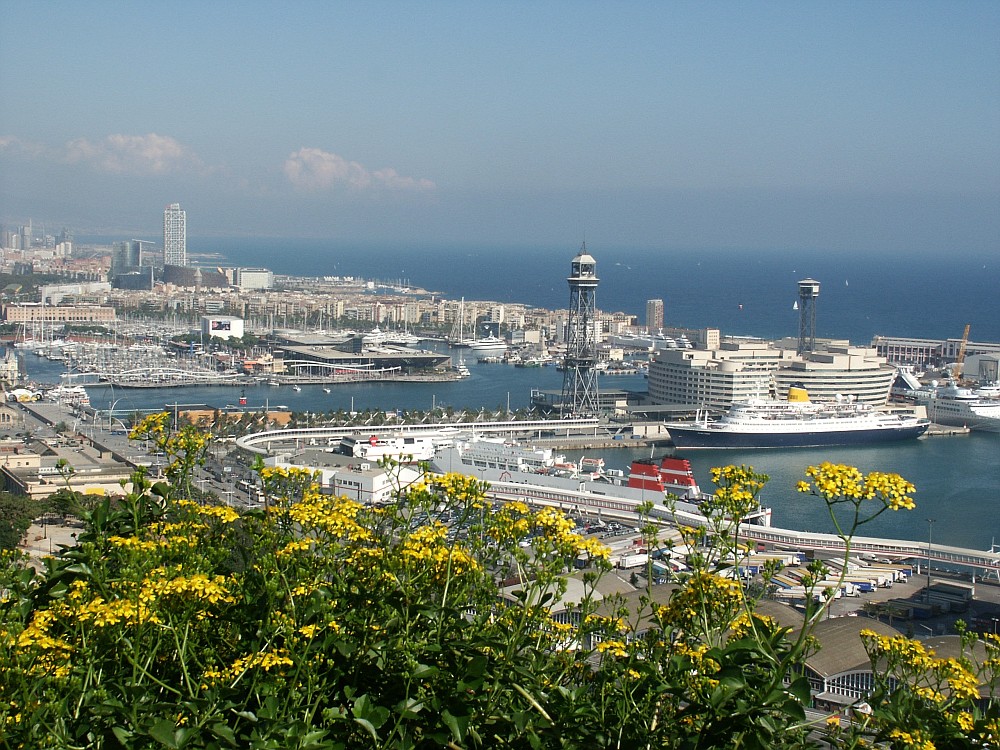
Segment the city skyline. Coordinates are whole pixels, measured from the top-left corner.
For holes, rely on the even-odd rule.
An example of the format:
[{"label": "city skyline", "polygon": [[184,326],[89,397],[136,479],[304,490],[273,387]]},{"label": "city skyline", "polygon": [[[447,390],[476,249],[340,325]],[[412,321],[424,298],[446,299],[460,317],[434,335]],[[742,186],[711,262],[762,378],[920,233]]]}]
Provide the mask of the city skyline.
[{"label": "city skyline", "polygon": [[1000,83],[1000,5],[970,1],[953,3],[622,3],[392,4],[248,3],[238,15],[213,5],[4,4],[0,10],[0,211],[0,222],[18,226],[34,218],[84,235],[157,235],[158,208],[174,201],[197,210],[199,235],[320,237],[342,242],[550,245],[559,253],[585,239],[596,247],[646,247],[664,252],[698,248],[982,254],[1000,242]]}]

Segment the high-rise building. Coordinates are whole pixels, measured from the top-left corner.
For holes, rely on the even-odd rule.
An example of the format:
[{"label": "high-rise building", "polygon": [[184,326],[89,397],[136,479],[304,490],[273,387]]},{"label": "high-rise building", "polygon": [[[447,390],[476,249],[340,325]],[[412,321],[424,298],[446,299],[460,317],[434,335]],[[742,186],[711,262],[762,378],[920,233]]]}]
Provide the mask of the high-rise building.
[{"label": "high-rise building", "polygon": [[181,208],[179,203],[174,203],[167,206],[164,212],[163,237],[163,261],[165,266],[187,266],[186,233],[186,213]]},{"label": "high-rise building", "polygon": [[646,325],[647,333],[655,334],[663,328],[664,322],[664,301],[661,299],[652,299],[646,301]]}]

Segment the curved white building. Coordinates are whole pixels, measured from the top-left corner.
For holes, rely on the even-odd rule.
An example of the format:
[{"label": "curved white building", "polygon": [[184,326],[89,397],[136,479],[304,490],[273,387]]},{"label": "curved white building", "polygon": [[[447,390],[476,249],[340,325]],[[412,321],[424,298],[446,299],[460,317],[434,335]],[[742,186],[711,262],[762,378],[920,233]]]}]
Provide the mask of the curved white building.
[{"label": "curved white building", "polygon": [[717,349],[661,350],[651,362],[648,375],[650,400],[658,404],[677,404],[694,408],[727,409],[734,403],[757,398],[775,397],[784,398],[790,385],[798,383],[805,387],[811,399],[818,401],[833,400],[838,396],[855,396],[859,402],[875,405],[886,404],[896,370],[875,354],[874,350],[843,345],[829,345],[827,350],[798,355],[793,350],[777,348],[766,342],[752,341],[725,342]]}]

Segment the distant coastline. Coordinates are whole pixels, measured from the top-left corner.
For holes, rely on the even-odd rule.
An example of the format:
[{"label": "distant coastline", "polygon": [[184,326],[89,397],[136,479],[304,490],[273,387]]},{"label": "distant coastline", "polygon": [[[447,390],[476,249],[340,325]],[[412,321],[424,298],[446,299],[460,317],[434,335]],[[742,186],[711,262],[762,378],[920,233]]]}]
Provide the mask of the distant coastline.
[{"label": "distant coastline", "polygon": [[[665,300],[665,325],[690,328],[717,327],[727,334],[778,338],[798,334],[798,313],[793,309],[799,279],[811,277],[822,283],[817,308],[817,332],[821,337],[846,338],[857,344],[868,344],[875,334],[937,339],[959,338],[966,324],[971,324],[971,340],[1000,342],[1000,260],[977,255],[964,258],[944,252],[933,256],[905,258],[862,253],[829,255],[806,251],[659,251],[587,246],[598,262],[598,307],[606,312],[622,311],[643,317],[647,298]],[[277,274],[311,277],[341,275],[384,280],[401,280],[448,297],[526,304],[547,309],[562,309],[568,304],[567,273],[579,245],[568,241],[565,247],[427,246],[390,246],[281,238],[191,238],[188,251],[205,259],[205,264],[271,268]],[[79,243],[110,242],[109,238],[80,237]]]}]

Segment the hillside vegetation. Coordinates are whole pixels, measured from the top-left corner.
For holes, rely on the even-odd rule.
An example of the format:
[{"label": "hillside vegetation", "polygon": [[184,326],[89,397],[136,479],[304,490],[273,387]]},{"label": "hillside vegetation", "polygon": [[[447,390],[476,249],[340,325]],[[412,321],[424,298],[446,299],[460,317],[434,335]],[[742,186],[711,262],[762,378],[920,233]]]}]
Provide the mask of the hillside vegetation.
[{"label": "hillside vegetation", "polygon": [[[727,573],[740,549],[732,529],[754,505],[766,478],[743,466],[716,470],[717,497],[707,508],[716,536],[713,546],[699,545],[701,530],[683,529],[696,553],[666,606],[644,598],[637,612],[591,596],[598,578],[609,569],[607,547],[581,534],[556,510],[489,504],[475,478],[450,474],[399,487],[394,506],[370,507],[320,493],[315,478],[305,471],[260,468],[266,508],[245,513],[186,500],[192,467],[202,460],[209,436],[192,427],[170,433],[164,414],[143,421],[134,434],[154,440],[173,460],[168,482],[154,484],[138,473],[125,496],[80,513],[87,525],[78,542],[35,574],[14,556],[5,557],[0,605],[0,730],[3,746],[29,748],[659,748],[803,748],[822,741],[833,747],[949,748],[998,746],[997,702],[979,700],[982,687],[995,689],[999,642],[987,637],[991,660],[983,670],[962,659],[938,659],[914,641],[866,636],[879,677],[868,711],[847,722],[806,719],[811,693],[801,665],[814,646],[808,628],[824,614],[825,595],[808,607],[806,628],[795,635],[754,611],[755,602]],[[848,467],[826,465],[813,469],[798,489],[818,501],[855,510],[846,538],[871,515],[912,507],[912,486],[894,474],[862,474]],[[565,591],[564,573],[580,560],[588,563],[583,595],[567,617],[554,617],[552,606]],[[501,599],[500,582],[517,582],[508,600]],[[655,544],[657,529],[650,524],[644,535]]]}]

